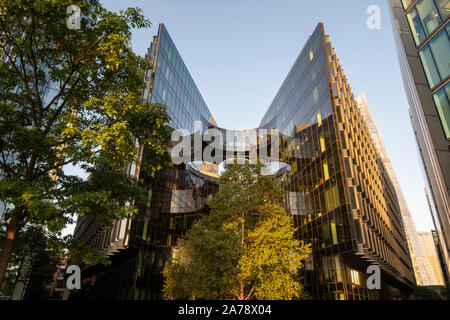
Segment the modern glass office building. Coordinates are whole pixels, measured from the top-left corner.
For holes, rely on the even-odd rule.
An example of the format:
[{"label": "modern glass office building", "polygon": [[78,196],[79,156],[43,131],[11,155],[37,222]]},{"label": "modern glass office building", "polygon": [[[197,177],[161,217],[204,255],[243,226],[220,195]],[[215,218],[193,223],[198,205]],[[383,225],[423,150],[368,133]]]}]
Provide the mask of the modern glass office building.
[{"label": "modern glass office building", "polygon": [[[289,145],[280,151],[291,155],[292,160],[283,160],[291,164],[290,176],[284,183],[288,198],[287,205],[290,213],[294,214],[299,230],[299,237],[313,243],[314,249],[305,267],[305,283],[311,295],[318,299],[366,299],[400,297],[414,286],[414,278],[397,197],[360,110],[329,39],[324,32],[323,25],[319,24],[297,59],[260,124],[275,124],[282,133],[290,137]],[[383,289],[378,292],[366,288],[366,268],[371,264],[378,264],[382,270]]]},{"label": "modern glass office building", "polygon": [[[305,263],[303,277],[308,293],[315,299],[382,299],[405,298],[412,292],[415,282],[397,197],[394,189],[332,46],[324,31],[323,25],[319,24],[305,45],[263,118],[258,129],[266,130],[272,139],[278,128],[277,143],[283,167],[271,174],[278,176],[285,191],[284,209],[294,216],[298,237],[313,244],[313,252]],[[200,215],[208,214],[208,201],[217,190],[217,163],[183,164],[148,175],[140,171],[138,164],[131,164],[128,170],[148,192],[148,203],[132,221],[117,221],[114,226],[106,228],[87,218],[79,219],[74,235],[110,255],[112,264],[106,267],[99,266],[85,267],[82,272],[85,283],[85,290],[72,297],[143,299],[157,299],[161,297],[162,278],[161,270],[177,241]],[[171,128],[187,128],[190,135],[194,133],[194,121],[200,121],[204,129],[217,126],[164,26],[160,25],[157,35],[153,41],[146,57],[155,65],[147,74],[148,88],[143,95],[145,100],[167,104],[172,119]],[[376,264],[381,268],[381,290],[369,290],[366,284],[368,266]],[[223,149],[225,153],[237,146],[233,141],[225,141]],[[246,157],[253,145],[244,143],[243,153]],[[257,137],[258,146],[268,141]]]},{"label": "modern glass office building", "polygon": [[424,255],[426,260],[428,260],[429,267],[426,271],[428,275],[429,281],[430,283],[427,285],[444,285],[444,277],[443,272],[441,268],[441,265],[434,240],[434,236],[433,236],[432,232],[419,232],[419,238],[422,243],[424,250]]},{"label": "modern glass office building", "polygon": [[390,0],[393,30],[406,93],[408,98],[410,115],[424,169],[424,174],[428,184],[427,188],[431,195],[430,199],[432,215],[447,265],[445,272],[449,272],[450,225],[450,85],[449,81],[450,71],[450,24],[448,23],[450,14],[450,0]]}]

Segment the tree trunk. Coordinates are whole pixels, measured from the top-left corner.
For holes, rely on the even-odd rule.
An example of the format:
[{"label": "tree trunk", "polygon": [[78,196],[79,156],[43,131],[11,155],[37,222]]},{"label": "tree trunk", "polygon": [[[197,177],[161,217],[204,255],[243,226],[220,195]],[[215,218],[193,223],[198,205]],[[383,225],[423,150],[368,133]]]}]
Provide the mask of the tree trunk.
[{"label": "tree trunk", "polygon": [[[243,253],[244,244],[245,240],[244,241],[245,235],[245,218],[244,213],[245,212],[241,211],[241,219],[242,217],[241,226],[241,244],[240,242],[241,248],[241,253]],[[238,300],[245,300],[244,296],[245,296],[244,292],[245,288],[245,285],[244,280],[241,280],[240,283],[240,292]]]},{"label": "tree trunk", "polygon": [[244,281],[241,280],[240,283],[240,292],[238,300],[245,300],[244,294],[244,290],[245,286]]},{"label": "tree trunk", "polygon": [[21,225],[22,221],[22,216],[23,208],[17,207],[13,211],[11,219],[7,227],[6,237],[3,246],[2,250],[0,253],[0,287],[2,285],[11,256],[13,248],[14,241],[17,235]]}]

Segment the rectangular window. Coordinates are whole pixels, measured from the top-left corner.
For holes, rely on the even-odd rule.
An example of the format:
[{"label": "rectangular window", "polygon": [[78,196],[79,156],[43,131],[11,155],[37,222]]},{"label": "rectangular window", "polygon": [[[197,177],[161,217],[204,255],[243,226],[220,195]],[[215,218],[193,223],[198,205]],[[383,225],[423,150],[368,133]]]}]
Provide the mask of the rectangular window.
[{"label": "rectangular window", "polygon": [[440,77],[437,69],[430,49],[428,45],[426,46],[420,50],[419,54],[430,88],[432,88],[437,85],[440,81]]},{"label": "rectangular window", "polygon": [[336,272],[337,278],[336,280],[340,282],[341,280],[342,282],[342,274],[341,270],[340,259],[338,255],[336,255],[335,258]]},{"label": "rectangular window", "polygon": [[337,88],[337,84],[335,83],[333,83],[332,86],[333,92],[333,96],[334,98],[338,98],[339,97],[339,93]]},{"label": "rectangular window", "polygon": [[340,206],[340,202],[337,185],[335,185],[329,189],[325,191],[325,197],[326,209],[327,211],[331,211]]},{"label": "rectangular window", "polygon": [[321,152],[324,152],[326,148],[325,138],[322,136],[320,136],[320,142]]},{"label": "rectangular window", "polygon": [[351,281],[353,284],[360,285],[359,276],[359,275],[358,271],[351,269]]},{"label": "rectangular window", "polygon": [[147,237],[148,225],[148,220],[145,220],[143,228],[142,239],[143,240],[145,241]]},{"label": "rectangular window", "polygon": [[173,48],[170,46],[169,45],[168,52],[168,58],[170,62],[172,60],[172,56]]},{"label": "rectangular window", "polygon": [[430,0],[419,0],[415,7],[416,7],[424,28],[427,35],[434,31],[436,27],[438,27],[442,20],[439,15],[438,11],[434,3],[434,1]]},{"label": "rectangular window", "polygon": [[335,73],[334,66],[333,62],[331,62],[329,63],[331,75],[333,77],[335,77]]},{"label": "rectangular window", "polygon": [[315,105],[318,102],[319,98],[318,88],[319,87],[315,86],[312,93],[313,95],[313,101]]},{"label": "rectangular window", "polygon": [[[331,242],[331,238],[330,231],[328,223],[324,223],[322,227],[324,235],[325,244],[324,244],[325,246],[329,246]],[[323,247],[323,245],[321,246]]]},{"label": "rectangular window", "polygon": [[330,178],[329,177],[328,162],[327,164],[326,160],[323,164],[324,178],[325,182],[326,181]]},{"label": "rectangular window", "polygon": [[450,42],[449,38],[445,29],[443,29],[435,36],[430,40],[429,44],[432,53],[439,73],[442,81],[445,78],[450,75]]},{"label": "rectangular window", "polygon": [[166,89],[165,87],[162,91],[162,99],[164,102],[168,102],[166,100],[167,94]]},{"label": "rectangular window", "polygon": [[445,20],[450,14],[450,1],[448,0],[434,0],[437,6],[443,20]]},{"label": "rectangular window", "polygon": [[426,37],[426,36],[416,10],[414,7],[407,15],[408,19],[411,29],[416,45],[419,45]]},{"label": "rectangular window", "polygon": [[333,245],[337,244],[338,242],[337,232],[336,228],[336,224],[333,218],[330,223],[331,233],[332,237],[332,241]]},{"label": "rectangular window", "polygon": [[441,123],[447,139],[450,139],[450,102],[449,104],[450,96],[450,82],[446,86],[433,95],[434,100],[439,116]]}]

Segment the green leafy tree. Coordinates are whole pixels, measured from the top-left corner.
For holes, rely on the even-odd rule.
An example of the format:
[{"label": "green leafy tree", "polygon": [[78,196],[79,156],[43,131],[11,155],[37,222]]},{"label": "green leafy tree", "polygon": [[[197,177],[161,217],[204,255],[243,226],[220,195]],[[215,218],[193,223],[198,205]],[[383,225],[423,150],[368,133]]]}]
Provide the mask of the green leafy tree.
[{"label": "green leafy tree", "polygon": [[423,286],[421,286],[416,288],[415,297],[416,300],[442,300],[442,298],[437,291],[430,288]]},{"label": "green leafy tree", "polygon": [[283,192],[278,182],[272,177],[261,175],[261,164],[225,164],[225,172],[221,175],[218,192],[209,203],[211,214],[201,217],[187,233],[185,240],[180,241],[179,246],[174,250],[172,259],[167,262],[163,271],[165,278],[163,293],[164,299],[292,299],[304,297],[303,289],[298,277],[299,270],[303,267],[302,261],[307,258],[311,250],[309,246],[294,238],[295,229],[292,216],[288,215],[282,207]]},{"label": "green leafy tree", "polygon": [[8,290],[12,290],[18,282],[27,281],[27,285],[23,288],[26,290],[22,293],[24,298],[34,298],[43,297],[45,286],[51,281],[57,265],[61,260],[64,255],[64,241],[46,231],[40,226],[27,225],[21,231],[15,240],[10,267],[4,281],[2,289],[7,289],[2,293],[12,293]]},{"label": "green leafy tree", "polygon": [[[59,236],[66,225],[73,222],[75,214],[93,216],[106,225],[116,218],[134,214],[143,194],[133,179],[125,174],[126,164],[138,162],[144,156],[147,160],[142,170],[156,170],[167,164],[170,158],[167,152],[170,134],[166,124],[169,119],[164,105],[147,103],[141,99],[145,84],[146,71],[152,68],[150,63],[133,52],[130,45],[133,28],[148,28],[151,24],[137,7],[114,13],[104,9],[98,0],[0,0],[0,200],[8,206],[4,213],[5,229],[0,244],[0,284],[3,279],[16,239],[26,225],[38,225],[54,236]],[[80,254],[85,262],[96,262],[98,257],[94,253],[68,237],[60,240],[75,254]],[[67,9],[72,4],[81,9],[80,29],[67,28]],[[66,165],[80,166],[90,174],[90,179],[85,181],[63,171]],[[107,163],[110,170],[94,170],[99,163]]]},{"label": "green leafy tree", "polygon": [[444,300],[450,300],[450,286],[449,284],[445,284],[447,285],[441,290],[440,294]]}]

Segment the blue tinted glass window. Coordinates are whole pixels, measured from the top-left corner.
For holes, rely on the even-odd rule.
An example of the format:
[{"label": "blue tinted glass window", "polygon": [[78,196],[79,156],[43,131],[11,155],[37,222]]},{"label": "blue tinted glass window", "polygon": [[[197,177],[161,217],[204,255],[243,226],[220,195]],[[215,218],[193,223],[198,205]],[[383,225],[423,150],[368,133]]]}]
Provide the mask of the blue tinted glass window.
[{"label": "blue tinted glass window", "polygon": [[426,76],[429,83],[430,88],[432,88],[440,82],[440,77],[437,69],[430,49],[428,45],[421,49],[419,53]]},{"label": "blue tinted glass window", "polygon": [[440,75],[441,80],[445,78],[450,75],[450,44],[449,39],[447,33],[445,29],[443,29],[434,37],[430,40],[429,45],[433,54],[437,69]]},{"label": "blue tinted glass window", "polygon": [[450,15],[450,1],[448,0],[434,0],[439,11],[441,15],[442,19],[446,20],[445,19]]},{"label": "blue tinted glass window", "polygon": [[422,25],[416,10],[414,7],[412,10],[410,10],[407,16],[416,45],[419,45],[426,37],[425,33],[422,27]]},{"label": "blue tinted glass window", "polygon": [[447,139],[450,139],[450,105],[449,101],[450,97],[450,82],[446,86],[433,95],[434,100],[439,116],[443,129]]},{"label": "blue tinted glass window", "polygon": [[441,22],[441,18],[440,17],[437,9],[433,0],[419,0],[415,6],[422,22],[425,31],[427,35],[431,33]]}]

